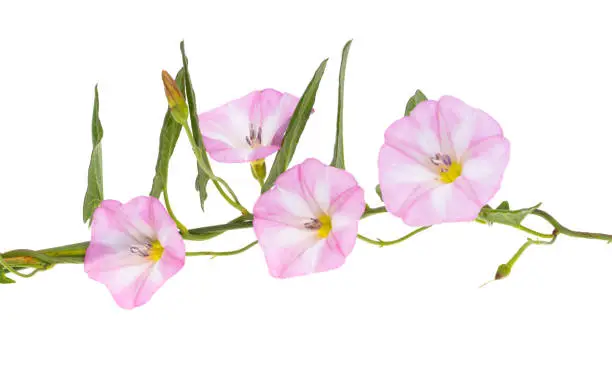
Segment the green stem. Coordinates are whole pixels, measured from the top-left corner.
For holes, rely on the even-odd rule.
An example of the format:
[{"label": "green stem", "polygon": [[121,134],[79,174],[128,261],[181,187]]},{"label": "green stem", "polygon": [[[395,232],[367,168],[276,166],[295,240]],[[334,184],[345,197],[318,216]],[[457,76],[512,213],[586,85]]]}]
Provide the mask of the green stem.
[{"label": "green stem", "polygon": [[35,269],[29,273],[25,274],[17,270],[12,267],[6,262],[4,261],[2,256],[0,256],[0,266],[4,267],[7,271],[12,273],[20,277],[25,278],[29,278],[35,275],[41,268],[31,267]]},{"label": "green stem", "polygon": [[[508,224],[501,222],[497,222],[497,223],[511,227],[515,228],[522,231],[532,235],[537,236],[541,238],[547,238],[549,239],[554,237],[554,234],[552,234],[542,233],[524,226],[521,224],[518,225]],[[483,224],[488,224],[488,222],[484,220],[477,218],[475,222]]]},{"label": "green stem", "polygon": [[518,250],[511,258],[507,263],[499,265],[495,276],[495,280],[499,280],[505,278],[510,274],[513,267],[516,262],[528,248],[532,245],[553,245],[557,238],[557,233],[555,232],[552,238],[548,241],[537,239],[536,240],[529,238],[527,240]]},{"label": "green stem", "polygon": [[522,225],[517,225],[519,226],[513,226],[517,229],[527,233],[533,235],[537,236],[541,238],[545,238],[550,239],[555,237],[555,235],[553,234],[548,234],[539,232],[529,228]]},{"label": "green stem", "polygon": [[79,251],[75,250],[67,251],[65,255],[61,255],[60,252],[49,252],[52,254],[48,254],[43,251],[34,251],[26,249],[18,249],[4,253],[0,255],[6,259],[21,259],[28,258],[37,260],[47,265],[60,264],[74,264],[83,263],[83,257],[85,253],[85,250]]},{"label": "green stem", "polygon": [[406,235],[394,240],[390,241],[384,241],[380,239],[374,240],[359,234],[356,236],[361,240],[368,243],[382,247],[387,246],[394,245],[402,242],[423,231],[431,227],[432,226],[425,226],[414,230]]},{"label": "green stem", "polygon": [[361,218],[362,219],[366,218],[370,216],[387,212],[386,208],[383,206],[372,208],[368,206],[366,206],[366,208]]},{"label": "green stem", "polygon": [[171,207],[167,190],[167,186],[165,184],[163,188],[164,202],[165,202],[166,208],[170,216],[175,222],[181,234],[187,233],[188,229],[180,222],[174,213]]},{"label": "green stem", "polygon": [[48,256],[55,257],[60,257],[75,256],[73,257],[85,256],[86,251],[89,245],[88,241],[68,245],[40,250],[38,252],[42,253]]},{"label": "green stem", "polygon": [[215,236],[225,233],[226,231],[243,229],[250,228],[254,225],[252,221],[244,221],[235,219],[234,221],[224,224],[191,229],[183,236],[185,239],[194,240],[200,240],[209,239]]},{"label": "green stem", "polygon": [[612,235],[608,234],[589,232],[576,231],[569,229],[561,224],[556,219],[546,212],[539,209],[535,209],[532,213],[534,215],[542,218],[552,225],[555,229],[558,234],[562,234],[570,237],[601,240],[605,241],[610,242],[612,241]]},{"label": "green stem", "polygon": [[[191,128],[186,121],[182,125],[186,132],[193,151],[197,161],[198,165],[209,177],[218,191],[228,204],[235,208],[244,215],[249,214],[248,210],[241,205],[236,195],[226,181],[221,178],[216,176],[204,161],[202,150],[196,144]],[[230,193],[231,197],[226,194],[225,190]]]},{"label": "green stem", "polygon": [[257,244],[259,242],[255,241],[239,249],[231,251],[224,251],[218,252],[210,251],[188,252],[186,252],[186,256],[211,256],[215,257],[220,256],[229,256],[239,254],[246,251]]}]

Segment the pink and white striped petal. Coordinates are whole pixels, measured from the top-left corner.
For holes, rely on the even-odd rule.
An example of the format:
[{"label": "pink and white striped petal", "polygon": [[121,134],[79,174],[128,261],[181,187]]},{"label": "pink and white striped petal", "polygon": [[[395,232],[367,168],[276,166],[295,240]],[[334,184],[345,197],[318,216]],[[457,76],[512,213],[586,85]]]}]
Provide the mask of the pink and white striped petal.
[{"label": "pink and white striped petal", "polygon": [[160,287],[183,267],[185,256],[185,247],[176,225],[158,199],[151,197],[138,197],[125,204],[112,200],[104,200],[94,213],[92,223],[92,238],[85,257],[84,267],[90,278],[106,285],[118,305],[123,308],[130,309],[145,304]]},{"label": "pink and white striped petal", "polygon": [[413,226],[425,226],[446,222],[470,221],[476,218],[480,210],[498,191],[509,157],[509,144],[497,122],[483,111],[471,107],[456,98],[446,96],[437,101],[423,101],[413,110],[410,116],[399,119],[388,128],[385,134],[385,142],[379,153],[379,178],[382,197],[389,212],[402,218],[406,224]]},{"label": "pink and white striped petal", "polygon": [[261,195],[254,208],[254,229],[259,242],[264,252],[270,273],[274,277],[285,278],[326,271],[340,267],[352,250],[356,241],[358,223],[365,209],[364,194],[352,175],[345,171],[326,165],[315,159],[307,159],[306,161],[289,169],[278,178],[273,188]]},{"label": "pink and white striped petal", "polygon": [[204,144],[211,157],[217,161],[229,163],[248,162],[261,159],[274,153],[279,149],[289,121],[299,100],[296,96],[271,89],[266,89],[259,91],[254,91],[241,98],[237,99],[217,108],[199,115],[199,121]]}]

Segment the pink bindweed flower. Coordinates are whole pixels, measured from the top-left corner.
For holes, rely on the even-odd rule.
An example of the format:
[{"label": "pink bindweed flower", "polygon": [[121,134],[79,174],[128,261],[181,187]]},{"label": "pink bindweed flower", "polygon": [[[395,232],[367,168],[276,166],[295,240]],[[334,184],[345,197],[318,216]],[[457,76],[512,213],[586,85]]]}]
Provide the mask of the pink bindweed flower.
[{"label": "pink bindweed flower", "polygon": [[357,234],[358,223],[365,209],[364,193],[351,174],[343,170],[328,166],[315,159],[308,159],[302,163],[293,167],[278,177],[274,187],[262,195],[255,204],[253,224],[257,238],[265,254],[270,274],[275,277],[284,278],[331,270],[341,266],[354,247]]},{"label": "pink bindweed flower", "polygon": [[94,212],[91,229],[92,233],[91,242],[86,253],[84,264],[89,277],[106,285],[118,305],[123,308],[129,309],[145,304],[160,287],[184,266],[185,254],[184,243],[175,223],[157,198],[141,196],[133,199],[125,204],[112,200],[104,200]]},{"label": "pink bindweed flower", "polygon": [[504,137],[500,125],[487,114],[453,97],[446,96],[437,101],[423,101],[411,112],[410,116],[399,119],[386,130],[384,143],[379,154],[379,178],[383,200],[389,212],[402,218],[406,224],[413,226],[423,226],[446,222],[470,221],[476,218],[480,210],[498,191],[509,157],[509,142]]},{"label": "pink bindweed flower", "polygon": [[256,91],[213,110],[199,115],[199,121],[205,147],[212,158],[220,162],[233,163],[258,161],[278,151],[290,119],[299,101],[298,97],[271,89],[266,89],[261,91]]}]

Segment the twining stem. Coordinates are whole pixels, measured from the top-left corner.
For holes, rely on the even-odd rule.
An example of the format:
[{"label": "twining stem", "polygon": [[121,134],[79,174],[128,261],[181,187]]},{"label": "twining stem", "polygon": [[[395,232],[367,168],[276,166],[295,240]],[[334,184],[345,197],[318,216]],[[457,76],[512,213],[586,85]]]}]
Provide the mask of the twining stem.
[{"label": "twining stem", "polygon": [[205,241],[220,235],[228,231],[251,228],[253,224],[251,220],[243,220],[246,216],[241,216],[226,224],[216,225],[192,229],[188,230],[188,232],[183,234],[183,238],[187,240],[198,241]]},{"label": "twining stem", "polygon": [[175,222],[180,233],[183,234],[188,232],[188,230],[178,219],[175,215],[171,207],[167,190],[167,186],[165,185],[164,184],[163,190],[164,200],[166,208],[170,216]]},{"label": "twining stem", "polygon": [[558,233],[571,237],[580,238],[601,240],[605,241],[610,242],[612,241],[612,235],[608,234],[588,232],[577,231],[571,230],[567,228],[560,223],[553,217],[545,211],[537,209],[532,212],[533,215],[538,216],[544,219],[553,226]]},{"label": "twining stem", "polygon": [[[83,242],[64,246],[35,251],[26,249],[18,249],[0,254],[0,271],[10,272],[23,277],[32,276],[36,271],[48,269],[57,264],[82,264],[89,242]],[[596,233],[570,230],[545,211],[535,209],[530,213],[545,220],[555,228],[552,234],[542,233],[521,225],[508,225],[524,232],[550,241],[529,239],[506,264],[502,264],[501,268],[511,268],[518,259],[529,246],[536,245],[553,244],[558,236],[562,234],[570,237],[601,240],[612,243],[612,234]],[[184,240],[203,241],[213,238],[229,231],[249,228],[253,227],[253,215],[241,206],[227,184],[223,182],[234,197],[234,201],[219,187],[220,193],[240,211],[241,215],[228,223],[187,230],[183,225],[177,224],[181,229]],[[375,240],[358,234],[359,239],[377,246],[388,246],[402,242],[431,227],[425,226],[417,229],[400,238],[391,241]],[[187,252],[188,256],[208,255],[213,256],[227,256],[241,253],[253,247],[257,242],[253,242],[244,247],[233,251],[217,252],[208,251],[198,252]],[[372,208],[367,205],[361,219],[365,219],[370,216],[387,212],[384,206]],[[166,189],[164,189],[164,195],[170,215],[176,220],[167,199]],[[28,268],[34,268],[33,272],[26,274],[19,271]],[[214,182],[218,177],[211,176]]]},{"label": "twining stem", "polygon": [[374,240],[359,234],[356,236],[361,240],[368,243],[382,247],[397,244],[402,242],[421,232],[430,228],[432,226],[425,226],[414,230],[406,235],[394,240],[390,241],[384,241],[380,239]]},{"label": "twining stem", "polygon": [[[497,271],[495,275],[494,280],[499,280],[507,277],[511,272],[513,267],[516,262],[528,248],[532,245],[552,245],[556,240],[558,236],[558,232],[555,230],[553,233],[553,237],[549,241],[545,241],[540,239],[535,239],[528,238],[526,242],[520,247],[507,263],[499,265]],[[492,281],[488,281],[480,287],[482,287],[491,282]]]},{"label": "twining stem", "polygon": [[220,256],[229,256],[239,254],[246,251],[257,244],[259,242],[255,241],[239,249],[230,251],[222,251],[218,252],[210,251],[186,252],[186,256],[211,256],[215,257]]},{"label": "twining stem", "polygon": [[[501,222],[497,222],[500,224],[515,228],[519,230],[527,233],[541,238],[545,238],[549,239],[554,237],[554,235],[552,234],[542,233],[524,226],[521,224],[517,225],[509,224]],[[478,218],[474,221],[482,224],[487,224],[489,223],[485,220]]]},{"label": "twining stem", "polygon": [[29,278],[35,275],[39,270],[40,269],[36,268],[34,270],[27,274],[22,273],[12,267],[6,262],[5,261],[1,255],[0,256],[0,266],[7,270],[7,271],[12,273],[23,278]]},{"label": "twining stem", "polygon": [[372,208],[366,205],[366,208],[363,215],[362,215],[361,219],[363,219],[373,215],[379,214],[387,212],[386,208],[383,206]]},{"label": "twining stem", "polygon": [[[226,181],[221,178],[216,176],[205,163],[202,151],[196,144],[191,128],[187,122],[183,122],[182,125],[186,132],[193,151],[196,157],[198,165],[213,182],[214,185],[225,201],[244,215],[249,214],[248,210],[241,205],[236,195]],[[225,190],[231,195],[231,199],[228,195]]]}]

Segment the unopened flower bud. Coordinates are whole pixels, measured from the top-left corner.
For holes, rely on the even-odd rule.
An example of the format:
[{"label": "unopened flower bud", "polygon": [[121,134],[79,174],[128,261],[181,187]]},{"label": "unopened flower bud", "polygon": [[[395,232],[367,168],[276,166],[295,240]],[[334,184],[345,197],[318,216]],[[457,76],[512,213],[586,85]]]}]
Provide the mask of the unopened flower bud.
[{"label": "unopened flower bud", "polygon": [[186,123],[188,116],[188,107],[180,90],[174,79],[169,75],[167,71],[163,70],[162,73],[162,79],[166,96],[168,101],[169,108],[173,117],[178,123],[182,124]]},{"label": "unopened flower bud", "polygon": [[265,161],[264,159],[260,159],[251,162],[251,171],[254,178],[261,184],[263,184],[265,180],[267,172]]},{"label": "unopened flower bud", "polygon": [[505,278],[509,275],[511,271],[511,267],[507,264],[501,264],[500,266],[499,264],[497,271],[495,275],[495,280],[499,280]]}]

